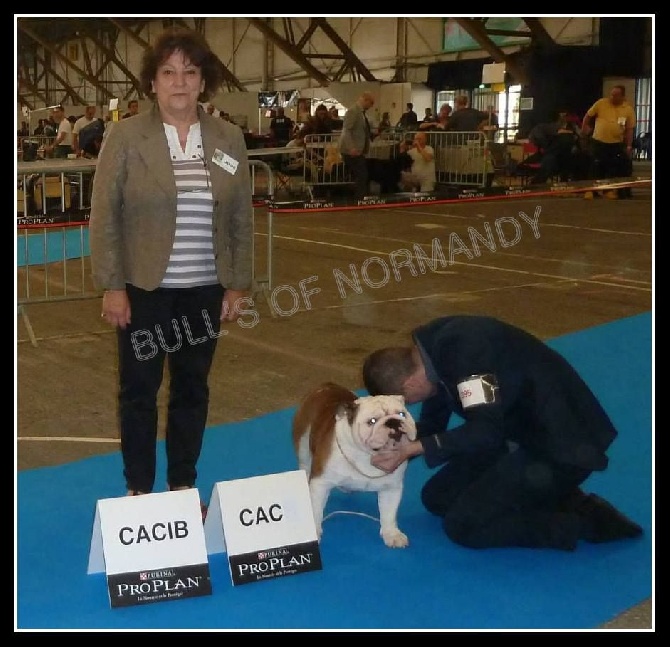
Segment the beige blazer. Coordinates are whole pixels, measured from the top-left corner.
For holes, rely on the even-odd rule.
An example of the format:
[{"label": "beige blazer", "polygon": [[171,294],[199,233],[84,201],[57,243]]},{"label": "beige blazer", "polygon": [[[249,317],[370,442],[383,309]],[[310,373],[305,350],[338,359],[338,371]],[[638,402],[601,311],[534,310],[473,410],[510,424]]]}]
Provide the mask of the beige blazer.
[{"label": "beige blazer", "polygon": [[[177,194],[167,140],[158,110],[155,106],[149,111],[111,125],[98,158],[93,184],[90,223],[90,244],[93,281],[98,289],[124,289],[127,282],[146,290],[156,289],[164,276],[172,248],[176,227]],[[213,240],[218,279],[225,288],[240,290],[250,289],[252,281],[253,219],[252,192],[247,152],[243,134],[239,126],[209,115],[199,106],[202,140],[214,199]],[[226,154],[238,163],[234,174],[213,162],[214,152]]]}]

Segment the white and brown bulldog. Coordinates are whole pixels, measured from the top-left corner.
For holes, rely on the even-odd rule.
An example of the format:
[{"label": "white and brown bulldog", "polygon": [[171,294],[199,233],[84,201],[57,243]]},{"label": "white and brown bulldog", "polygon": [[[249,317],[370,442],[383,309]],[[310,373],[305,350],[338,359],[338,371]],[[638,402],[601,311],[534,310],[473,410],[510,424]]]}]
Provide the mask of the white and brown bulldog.
[{"label": "white and brown bulldog", "polygon": [[397,527],[397,513],[403,490],[403,480],[408,462],[402,463],[393,473],[387,473],[371,465],[371,457],[380,450],[389,450],[398,444],[416,440],[416,425],[401,396],[371,396],[359,397],[347,388],[331,383],[326,383],[309,393],[299,406],[293,420],[293,442],[300,468],[307,473],[317,533],[321,537],[324,510],[331,490],[336,486],[351,491],[377,491],[380,517],[380,534],[388,547],[404,547],[409,544],[408,537]]}]

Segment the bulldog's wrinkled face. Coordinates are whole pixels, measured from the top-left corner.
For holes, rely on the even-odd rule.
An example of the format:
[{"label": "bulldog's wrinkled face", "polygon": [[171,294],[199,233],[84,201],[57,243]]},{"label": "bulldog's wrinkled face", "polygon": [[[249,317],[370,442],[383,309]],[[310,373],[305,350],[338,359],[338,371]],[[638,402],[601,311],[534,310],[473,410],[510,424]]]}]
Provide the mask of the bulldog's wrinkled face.
[{"label": "bulldog's wrinkled face", "polygon": [[395,445],[416,439],[416,425],[414,420],[405,405],[404,398],[398,395],[366,396],[357,399],[347,413],[350,425],[355,439],[368,450],[377,451],[381,449],[392,449]]}]

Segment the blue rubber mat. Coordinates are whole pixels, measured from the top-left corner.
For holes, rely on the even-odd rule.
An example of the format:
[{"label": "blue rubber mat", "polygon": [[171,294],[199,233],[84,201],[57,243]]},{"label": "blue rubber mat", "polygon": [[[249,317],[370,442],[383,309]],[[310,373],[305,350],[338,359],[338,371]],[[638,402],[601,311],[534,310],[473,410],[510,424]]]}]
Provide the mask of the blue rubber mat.
[{"label": "blue rubber mat", "polygon": [[89,231],[88,224],[82,225],[72,225],[41,227],[30,229],[20,229],[17,234],[16,263],[19,268],[29,265],[39,265],[88,256],[90,252],[89,247]]},{"label": "blue rubber mat", "polygon": [[[23,471],[17,474],[17,566],[16,625],[18,629],[125,629],[281,630],[302,629],[363,630],[490,630],[593,629],[653,594],[652,413],[652,320],[650,312],[552,340],[550,344],[573,363],[600,398],[621,433],[610,450],[610,467],[586,481],[585,490],[599,493],[643,526],[646,533],[639,539],[596,545],[581,542],[576,552],[523,549],[470,550],[451,543],[442,532],[439,519],[425,512],[419,500],[419,490],[430,472],[421,458],[411,462],[406,473],[406,489],[399,513],[399,525],[410,537],[408,549],[386,549],[379,536],[377,522],[362,515],[333,514],[325,521],[321,549],[323,570],[233,587],[224,553],[209,556],[213,595],[116,609],[110,609],[104,574],[87,575],[88,556],[97,499],[124,495],[119,452],[56,467]],[[203,499],[208,501],[215,482],[298,469],[290,438],[292,408],[250,420],[207,429],[200,466],[199,490]],[[378,516],[374,493],[347,493],[334,490],[325,513],[343,511]],[[159,474],[166,472],[162,448],[159,452]]]}]

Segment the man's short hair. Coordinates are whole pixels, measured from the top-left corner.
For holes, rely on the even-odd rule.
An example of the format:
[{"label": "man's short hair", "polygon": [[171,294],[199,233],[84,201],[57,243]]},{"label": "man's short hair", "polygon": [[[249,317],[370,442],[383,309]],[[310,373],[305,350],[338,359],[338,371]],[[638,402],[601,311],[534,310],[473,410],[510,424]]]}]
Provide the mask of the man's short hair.
[{"label": "man's short hair", "polygon": [[413,359],[412,347],[386,347],[373,352],[365,359],[363,367],[363,380],[366,388],[371,395],[404,395],[404,385],[406,381],[416,370]]}]

